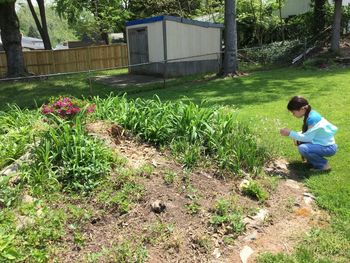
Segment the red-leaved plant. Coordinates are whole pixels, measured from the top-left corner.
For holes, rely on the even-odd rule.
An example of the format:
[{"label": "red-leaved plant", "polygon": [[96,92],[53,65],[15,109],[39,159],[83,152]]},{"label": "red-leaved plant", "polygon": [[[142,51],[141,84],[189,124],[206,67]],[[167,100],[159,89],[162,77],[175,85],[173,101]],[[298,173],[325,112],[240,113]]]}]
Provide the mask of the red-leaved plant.
[{"label": "red-leaved plant", "polygon": [[94,112],[95,108],[96,105],[94,104],[89,105],[85,102],[74,98],[64,97],[59,97],[57,100],[53,99],[48,104],[44,104],[41,109],[42,114],[46,115],[53,114],[60,117],[64,119],[71,119],[73,118],[86,107],[86,113],[90,113]]}]

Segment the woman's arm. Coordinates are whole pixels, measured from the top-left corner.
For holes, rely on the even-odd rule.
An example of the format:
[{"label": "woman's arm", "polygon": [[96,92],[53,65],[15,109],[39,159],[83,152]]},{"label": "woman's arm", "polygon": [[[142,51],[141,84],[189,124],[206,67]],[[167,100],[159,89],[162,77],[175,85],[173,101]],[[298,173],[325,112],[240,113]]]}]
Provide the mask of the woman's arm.
[{"label": "woman's arm", "polygon": [[314,138],[317,132],[317,129],[309,129],[304,133],[300,132],[290,131],[289,135],[287,135],[295,140],[303,142],[311,142]]}]

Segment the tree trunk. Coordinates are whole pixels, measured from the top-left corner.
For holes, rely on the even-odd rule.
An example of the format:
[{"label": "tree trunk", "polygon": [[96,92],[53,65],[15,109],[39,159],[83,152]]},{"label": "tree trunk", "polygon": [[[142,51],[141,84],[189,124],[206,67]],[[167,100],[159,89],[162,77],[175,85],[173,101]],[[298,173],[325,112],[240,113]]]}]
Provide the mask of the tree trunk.
[{"label": "tree trunk", "polygon": [[281,34],[282,40],[284,43],[285,39],[284,26],[284,22],[282,16],[282,5],[281,1],[283,0],[278,0],[279,8],[279,16],[280,20]]},{"label": "tree trunk", "polygon": [[222,74],[225,76],[233,74],[237,74],[237,40],[236,17],[236,0],[225,0],[225,18],[224,16],[225,24],[225,34],[224,38],[225,48]]},{"label": "tree trunk", "polygon": [[341,20],[342,0],[335,0],[334,7],[334,13],[332,30],[331,47],[331,51],[337,53],[339,52],[340,44],[340,36]]},{"label": "tree trunk", "polygon": [[51,50],[52,48],[51,42],[49,37],[47,25],[45,8],[44,1],[45,0],[37,0],[37,1],[39,8],[41,20],[41,22],[43,33],[42,39],[43,39],[45,49],[47,50]]},{"label": "tree trunk", "polygon": [[21,41],[21,35],[19,29],[19,21],[15,9],[15,1],[5,2],[0,4],[0,23],[1,37],[7,60],[7,77],[16,77],[28,75],[25,65],[23,55]]},{"label": "tree trunk", "polygon": [[313,35],[317,35],[318,33],[323,31],[325,26],[326,12],[325,6],[326,0],[315,0],[314,5],[314,12],[313,31]]},{"label": "tree trunk", "polygon": [[109,45],[109,40],[108,33],[103,31],[101,31],[101,39],[106,43],[104,44]]},{"label": "tree trunk", "polygon": [[33,17],[36,24],[38,30],[43,41],[45,49],[47,50],[51,50],[52,48],[49,36],[47,27],[45,11],[44,0],[37,0],[37,1],[39,8],[40,13],[41,23],[40,22],[34,8],[32,3],[31,0],[27,0],[28,5]]}]

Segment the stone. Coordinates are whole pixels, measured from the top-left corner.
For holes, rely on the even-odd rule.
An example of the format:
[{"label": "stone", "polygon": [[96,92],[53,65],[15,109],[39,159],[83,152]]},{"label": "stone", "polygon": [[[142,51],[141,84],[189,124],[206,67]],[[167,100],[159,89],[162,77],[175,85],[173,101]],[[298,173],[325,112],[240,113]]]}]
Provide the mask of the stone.
[{"label": "stone", "polygon": [[245,237],[244,238],[243,240],[246,242],[249,242],[257,239],[258,233],[255,229],[254,231]]},{"label": "stone", "polygon": [[30,204],[34,202],[35,202],[36,199],[28,195],[24,195],[22,198],[22,202],[25,203]]},{"label": "stone", "polygon": [[285,183],[285,185],[291,188],[296,189],[300,189],[300,187],[298,183],[299,182],[294,181],[296,180],[287,179]]},{"label": "stone", "polygon": [[248,260],[250,256],[254,253],[253,249],[248,246],[244,246],[244,247],[240,252],[240,258],[242,263],[248,263]]},{"label": "stone", "polygon": [[252,217],[254,221],[258,222],[259,223],[263,222],[268,216],[268,210],[264,209],[260,209],[258,213],[254,216]]},{"label": "stone", "polygon": [[18,185],[21,181],[21,177],[17,175],[16,175],[12,177],[11,177],[9,181],[9,185],[12,186]]},{"label": "stone", "polygon": [[305,192],[303,195],[305,197],[309,197],[315,200],[317,198],[315,196],[310,193]]},{"label": "stone", "polygon": [[3,169],[0,173],[3,176],[7,176],[17,173],[19,169],[19,165],[16,163],[14,163],[10,165]]},{"label": "stone", "polygon": [[26,216],[17,216],[17,223],[16,230],[21,230],[35,223],[34,219],[30,218]]},{"label": "stone", "polygon": [[219,248],[215,248],[212,254],[215,259],[218,259],[221,255]]},{"label": "stone", "polygon": [[161,201],[159,200],[154,201],[151,205],[151,210],[156,213],[161,213],[166,209],[166,205]]},{"label": "stone", "polygon": [[243,188],[248,186],[250,183],[250,181],[246,179],[242,180],[239,186],[239,190],[242,191]]}]

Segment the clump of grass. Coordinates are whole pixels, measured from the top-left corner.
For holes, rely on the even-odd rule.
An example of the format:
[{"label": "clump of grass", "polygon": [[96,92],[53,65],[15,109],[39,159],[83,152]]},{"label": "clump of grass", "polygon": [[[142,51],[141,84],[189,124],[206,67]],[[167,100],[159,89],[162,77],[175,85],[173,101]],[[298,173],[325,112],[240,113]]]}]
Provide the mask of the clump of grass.
[{"label": "clump of grass", "polygon": [[166,170],[163,176],[163,179],[166,185],[172,185],[174,182],[177,175],[175,172],[168,170],[167,172]]},{"label": "clump of grass", "polygon": [[259,201],[260,202],[264,202],[268,199],[269,195],[267,191],[264,190],[260,184],[255,181],[250,180],[247,184],[246,184],[242,186],[242,192],[247,195]]},{"label": "clump of grass", "polygon": [[200,209],[200,205],[196,202],[193,202],[186,204],[185,207],[187,210],[189,214],[194,215],[199,213]]},{"label": "clump of grass", "polygon": [[33,142],[33,137],[37,132],[40,128],[35,125],[41,117],[37,111],[22,110],[18,107],[14,105],[11,106],[8,106],[8,111],[0,111],[0,142],[1,140],[0,149],[0,169],[9,164],[14,160],[18,158],[25,153],[28,148],[28,145]]},{"label": "clump of grass", "polygon": [[205,253],[209,253],[213,246],[212,242],[209,236],[205,234],[202,234],[198,233],[194,235],[193,234],[192,240],[191,240],[195,247],[199,249],[199,250],[204,252]]},{"label": "clump of grass", "polygon": [[225,109],[221,108],[197,105],[191,102],[187,104],[181,101],[173,102],[161,102],[158,97],[152,100],[137,99],[128,101],[125,97],[110,97],[104,100],[95,97],[95,103],[97,107],[94,113],[94,117],[100,119],[106,119],[119,123],[141,138],[160,146],[169,145],[173,154],[189,168],[194,167],[203,156],[210,156],[220,168],[230,170],[237,174],[240,169],[250,172],[258,173],[269,156],[266,149],[258,144],[256,138],[248,126],[242,123],[238,123],[233,114],[228,113]]},{"label": "clump of grass", "polygon": [[96,187],[95,193],[97,197],[97,201],[106,209],[112,209],[121,214],[124,214],[128,212],[136,201],[140,200],[143,195],[145,190],[143,186],[135,182],[134,177],[133,171],[128,170],[123,168],[115,175],[115,178],[106,180],[97,188]]},{"label": "clump of grass", "polygon": [[109,248],[104,248],[101,252],[89,254],[86,258],[87,262],[99,262],[103,261],[110,262],[118,262],[139,263],[147,261],[148,254],[147,250],[144,246],[139,244],[135,244],[130,241],[125,241],[117,244]]},{"label": "clump of grass", "polygon": [[[57,118],[57,124],[50,127],[48,131],[42,137],[39,145],[34,152],[36,166],[33,167],[38,180],[45,179],[45,177],[38,178],[44,173],[52,175],[62,186],[65,190],[89,192],[96,186],[101,178],[109,173],[111,169],[111,165],[114,159],[114,155],[112,151],[108,149],[98,140],[87,135],[82,125],[80,117],[76,117],[73,124]],[[28,178],[30,182],[34,180],[32,178]],[[40,184],[45,184],[42,180]]]},{"label": "clump of grass", "polygon": [[237,235],[244,231],[245,227],[243,220],[243,216],[241,212],[237,209],[232,201],[221,198],[217,201],[213,210],[213,214],[210,219],[209,223],[217,230],[219,228],[223,228],[226,234],[230,234]]},{"label": "clump of grass", "polygon": [[146,243],[154,245],[159,243],[161,242],[165,242],[171,235],[174,231],[174,226],[173,224],[169,224],[163,223],[159,220],[154,223],[153,223],[144,229],[145,234],[143,238],[143,242]]}]

